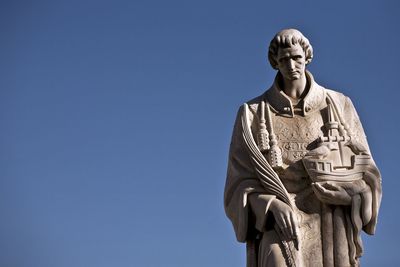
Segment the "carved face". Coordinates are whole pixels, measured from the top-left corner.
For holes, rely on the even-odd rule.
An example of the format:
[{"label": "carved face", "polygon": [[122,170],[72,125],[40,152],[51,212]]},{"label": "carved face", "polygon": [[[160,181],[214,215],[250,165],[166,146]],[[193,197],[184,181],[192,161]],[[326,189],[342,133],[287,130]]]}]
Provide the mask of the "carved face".
[{"label": "carved face", "polygon": [[302,47],[298,44],[285,48],[279,48],[277,56],[278,68],[283,77],[288,80],[294,80],[299,79],[303,75],[304,75],[306,63],[305,60],[305,54]]}]

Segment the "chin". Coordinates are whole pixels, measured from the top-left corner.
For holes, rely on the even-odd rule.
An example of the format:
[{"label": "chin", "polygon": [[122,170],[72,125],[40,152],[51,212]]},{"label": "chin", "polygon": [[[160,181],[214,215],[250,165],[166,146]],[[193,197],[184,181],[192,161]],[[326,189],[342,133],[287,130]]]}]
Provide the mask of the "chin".
[{"label": "chin", "polygon": [[295,80],[300,79],[301,75],[297,74],[293,75],[288,75],[289,80]]}]

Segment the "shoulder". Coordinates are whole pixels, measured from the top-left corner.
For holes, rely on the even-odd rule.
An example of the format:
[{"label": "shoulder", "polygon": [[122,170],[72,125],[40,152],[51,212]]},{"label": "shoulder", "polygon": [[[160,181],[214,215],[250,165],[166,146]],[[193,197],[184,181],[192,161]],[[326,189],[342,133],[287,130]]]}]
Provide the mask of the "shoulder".
[{"label": "shoulder", "polygon": [[253,109],[257,110],[258,108],[259,103],[260,103],[264,96],[264,94],[260,95],[248,101],[246,101],[246,103],[250,108],[252,111]]},{"label": "shoulder", "polygon": [[256,114],[258,110],[258,107],[260,103],[264,96],[264,94],[263,94],[249,100],[245,102],[239,107],[238,112],[239,115],[243,113],[243,109],[245,104],[248,106],[251,113]]},{"label": "shoulder", "polygon": [[347,96],[342,93],[332,89],[325,88],[325,89],[327,93],[328,94],[335,100],[342,101],[340,102],[346,101]]},{"label": "shoulder", "polygon": [[335,90],[325,88],[326,91],[329,97],[330,96],[332,98],[335,103],[335,104],[339,106],[341,110],[345,110],[347,107],[352,106],[352,103],[350,98],[344,94]]},{"label": "shoulder", "polygon": [[237,112],[236,116],[235,125],[239,125],[242,117],[244,114],[244,108],[246,104],[248,108],[247,112],[246,117],[251,126],[252,125],[256,124],[255,123],[259,121],[259,115],[258,117],[260,103],[264,96],[264,94],[263,94],[247,101],[240,106]]}]

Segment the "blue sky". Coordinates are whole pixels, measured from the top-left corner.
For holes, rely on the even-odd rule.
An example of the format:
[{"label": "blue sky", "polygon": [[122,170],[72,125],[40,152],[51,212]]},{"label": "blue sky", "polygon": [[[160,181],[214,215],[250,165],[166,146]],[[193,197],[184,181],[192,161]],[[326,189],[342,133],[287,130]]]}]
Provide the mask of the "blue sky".
[{"label": "blue sky", "polygon": [[243,102],[260,94],[269,87],[275,74],[266,59],[267,46],[274,34],[283,28],[296,27],[310,39],[314,49],[314,59],[308,68],[320,84],[340,91],[351,97],[363,122],[374,157],[382,172],[384,194],[376,237],[363,236],[366,253],[362,260],[363,266],[396,266],[399,216],[396,209],[399,202],[398,157],[399,146],[398,105],[400,97],[397,79],[400,59],[397,45],[400,41],[398,26],[400,22],[398,1],[209,1],[122,1],[71,0],[67,1],[3,1],[0,6],[0,267],[62,267],[245,266],[245,246],[236,242],[232,228],[223,211],[223,194],[229,142],[236,110]]}]

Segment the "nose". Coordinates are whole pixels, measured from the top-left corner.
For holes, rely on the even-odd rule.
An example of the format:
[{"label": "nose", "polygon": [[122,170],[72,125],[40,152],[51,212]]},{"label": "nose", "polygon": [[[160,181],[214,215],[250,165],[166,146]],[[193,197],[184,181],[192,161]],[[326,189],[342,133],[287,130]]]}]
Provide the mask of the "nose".
[{"label": "nose", "polygon": [[290,70],[294,70],[295,68],[295,61],[291,59],[289,59],[288,64],[288,66]]}]

